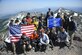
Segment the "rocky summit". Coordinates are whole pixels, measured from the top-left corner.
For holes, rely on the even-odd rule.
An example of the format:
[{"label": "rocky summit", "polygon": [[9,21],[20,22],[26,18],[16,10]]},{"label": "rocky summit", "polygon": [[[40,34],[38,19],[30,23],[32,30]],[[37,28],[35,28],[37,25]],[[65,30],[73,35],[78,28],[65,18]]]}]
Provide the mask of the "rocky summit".
[{"label": "rocky summit", "polygon": [[[73,14],[75,23],[77,24],[77,29],[75,33],[74,40],[73,39],[74,43],[73,44],[74,46],[69,48],[67,47],[66,46],[60,49],[58,44],[56,47],[55,45],[53,50],[50,49],[52,48],[47,47],[49,48],[45,51],[47,52],[38,52],[40,51],[36,52],[32,49],[31,51],[27,51],[26,55],[82,55],[82,13],[77,12],[63,8],[59,8],[58,10],[54,11],[54,15],[55,14],[58,12],[62,13]],[[17,14],[9,17],[10,18],[4,19],[5,18],[0,19],[0,55],[13,55],[13,53],[11,51],[7,52],[6,49],[2,48],[4,49],[1,48],[5,46],[3,45],[5,45],[3,39],[4,41],[7,36],[8,30],[8,25],[10,20],[13,19],[15,20],[16,18],[20,18],[20,21],[25,15],[26,17],[27,12],[21,12]],[[37,12],[31,12],[31,16],[37,15],[38,16],[41,14]],[[19,54],[16,55],[23,55],[23,53]],[[45,14],[44,13],[44,15],[45,15]]]}]

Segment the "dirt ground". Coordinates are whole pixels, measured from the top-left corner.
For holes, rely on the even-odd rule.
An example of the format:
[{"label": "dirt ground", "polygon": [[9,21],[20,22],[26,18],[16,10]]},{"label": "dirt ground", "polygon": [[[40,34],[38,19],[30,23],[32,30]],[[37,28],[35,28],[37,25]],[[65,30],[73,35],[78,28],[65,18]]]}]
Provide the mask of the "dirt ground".
[{"label": "dirt ground", "polygon": [[[58,46],[54,46],[54,48],[55,49],[51,50],[51,48],[49,48],[49,46],[45,52],[41,52],[39,51],[35,52],[33,49],[25,54],[28,55],[82,55],[82,40],[76,37],[75,37],[73,45],[75,45],[73,47],[69,48],[66,46],[64,46],[64,47],[60,49],[60,47]],[[13,54],[10,50],[8,53],[5,51],[0,51],[0,55],[13,55]],[[20,54],[16,54],[19,55],[25,55],[22,53]],[[21,50],[20,49],[20,51],[21,51]]]}]

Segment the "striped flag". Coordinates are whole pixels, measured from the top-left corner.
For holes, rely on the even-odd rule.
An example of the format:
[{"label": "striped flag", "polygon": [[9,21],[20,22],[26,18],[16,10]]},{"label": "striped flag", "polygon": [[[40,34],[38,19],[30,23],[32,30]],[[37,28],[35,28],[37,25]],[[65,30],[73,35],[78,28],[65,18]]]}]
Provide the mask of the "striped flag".
[{"label": "striped flag", "polygon": [[29,38],[34,31],[34,25],[29,25],[27,26],[21,26],[21,33],[26,33],[26,34]]},{"label": "striped flag", "polygon": [[15,42],[19,41],[20,37],[21,37],[22,33],[26,33],[27,37],[30,37],[31,35],[34,31],[34,25],[23,26],[17,25],[12,25],[14,26],[9,26],[9,33],[11,40],[11,42]]}]

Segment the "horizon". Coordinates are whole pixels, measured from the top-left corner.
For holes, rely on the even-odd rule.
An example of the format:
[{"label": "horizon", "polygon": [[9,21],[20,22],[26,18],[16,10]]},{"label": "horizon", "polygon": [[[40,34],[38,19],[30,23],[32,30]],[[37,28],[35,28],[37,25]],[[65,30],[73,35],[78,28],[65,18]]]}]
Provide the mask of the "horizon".
[{"label": "horizon", "polygon": [[[17,12],[11,13],[7,14],[9,13],[2,15],[0,15],[0,19],[4,17],[5,18],[9,16],[12,16],[17,14],[21,12],[35,12],[46,13],[48,10],[48,8],[52,8],[51,9],[53,12],[60,8],[64,8],[65,9],[74,11],[80,13],[82,13],[82,7],[66,7],[68,8],[64,7],[47,7],[45,8],[38,8],[27,10],[22,10]],[[78,10],[78,8],[79,8],[79,9]]]},{"label": "horizon", "polygon": [[[0,0],[0,8],[1,6],[0,10],[1,12],[0,13],[0,17],[3,16],[10,14],[13,14],[18,12],[32,10],[37,9],[48,8],[50,8],[55,7],[53,8],[58,7],[60,7],[58,8],[63,7],[65,8],[66,6],[66,8],[71,7],[81,7],[82,8],[81,4],[82,6],[82,0]],[[48,9],[46,9],[46,10],[47,10]]]}]

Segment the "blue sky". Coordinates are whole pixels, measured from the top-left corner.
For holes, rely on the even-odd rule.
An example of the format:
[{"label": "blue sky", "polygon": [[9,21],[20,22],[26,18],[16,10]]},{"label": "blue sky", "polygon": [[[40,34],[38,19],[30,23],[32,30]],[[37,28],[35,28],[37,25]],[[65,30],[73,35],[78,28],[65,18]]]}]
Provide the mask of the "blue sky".
[{"label": "blue sky", "polygon": [[12,13],[19,12],[20,11],[24,11],[33,9],[37,8],[35,9],[40,8],[53,7],[82,7],[82,0],[0,0],[0,12],[1,10],[0,15],[2,15]]}]

